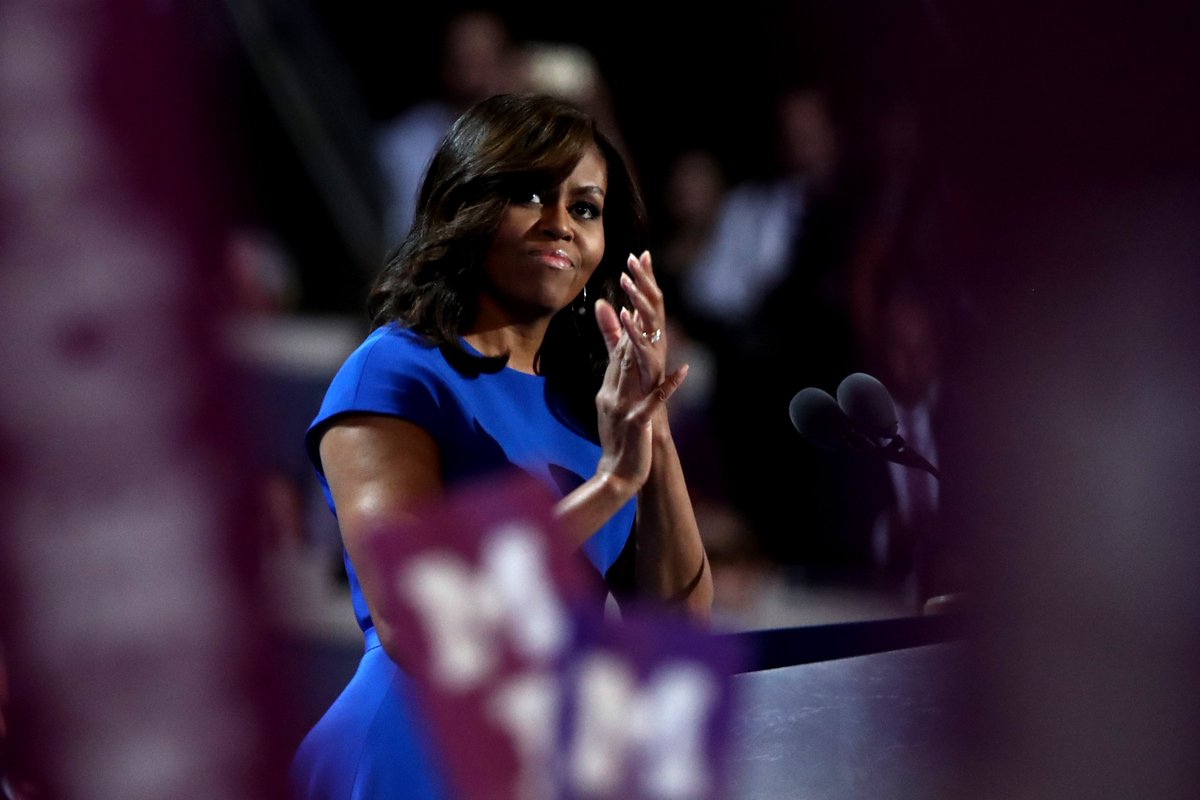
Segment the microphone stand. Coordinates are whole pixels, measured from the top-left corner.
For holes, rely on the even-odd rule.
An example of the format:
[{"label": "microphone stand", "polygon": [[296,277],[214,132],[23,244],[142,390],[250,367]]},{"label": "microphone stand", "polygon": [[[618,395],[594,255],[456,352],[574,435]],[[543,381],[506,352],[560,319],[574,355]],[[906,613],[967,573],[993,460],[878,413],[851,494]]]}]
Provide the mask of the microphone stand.
[{"label": "microphone stand", "polygon": [[924,470],[934,476],[939,482],[943,480],[941,473],[929,462],[909,447],[902,437],[896,433],[887,437],[887,443],[882,447],[881,452],[884,458],[899,464]]},{"label": "microphone stand", "polygon": [[934,476],[939,482],[943,481],[943,476],[933,465],[909,447],[900,435],[894,433],[884,434],[881,438],[884,444],[879,444],[872,438],[853,428],[846,436],[844,441],[850,448],[856,451],[876,454],[894,463],[923,470]]}]

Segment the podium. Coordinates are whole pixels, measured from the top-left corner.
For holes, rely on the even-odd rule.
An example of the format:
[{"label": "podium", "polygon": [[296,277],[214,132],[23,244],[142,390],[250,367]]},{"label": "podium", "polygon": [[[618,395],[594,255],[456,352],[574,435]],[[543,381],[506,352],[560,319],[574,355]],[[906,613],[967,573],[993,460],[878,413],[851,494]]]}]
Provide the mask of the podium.
[{"label": "podium", "polygon": [[957,734],[967,654],[963,642],[946,642],[746,673],[734,677],[737,712],[730,733],[732,800],[775,800],[794,797],[809,800],[941,800],[966,796]]},{"label": "podium", "polygon": [[[728,800],[777,800],[788,797],[809,800],[953,800],[970,797],[964,767],[969,763],[960,727],[968,699],[971,654],[965,617],[949,614],[714,634],[712,647],[735,646],[749,655],[748,669],[733,676],[733,710],[727,735]],[[349,647],[313,647],[300,645],[292,663],[308,664],[306,684],[321,697],[309,699],[312,717],[333,695],[342,678],[352,672],[360,651]]]}]

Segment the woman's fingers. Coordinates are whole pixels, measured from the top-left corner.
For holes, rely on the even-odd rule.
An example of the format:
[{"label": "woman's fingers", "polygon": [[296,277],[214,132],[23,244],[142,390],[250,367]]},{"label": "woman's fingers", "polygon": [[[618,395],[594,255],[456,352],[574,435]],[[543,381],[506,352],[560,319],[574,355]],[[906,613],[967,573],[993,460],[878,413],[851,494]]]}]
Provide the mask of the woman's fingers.
[{"label": "woman's fingers", "polygon": [[645,330],[638,314],[623,310],[621,322],[627,338],[635,345],[632,349],[641,377],[642,392],[648,393],[663,379],[666,366],[666,350],[660,343],[663,334],[660,330],[650,331]]},{"label": "woman's fingers", "polygon": [[622,323],[613,307],[607,300],[600,298],[594,303],[594,310],[595,318],[600,329],[611,359],[620,337],[622,329]]},{"label": "woman's fingers", "polygon": [[682,384],[688,372],[688,365],[684,364],[668,376],[651,392],[640,401],[634,412],[639,422],[649,422],[657,410],[662,407]]},{"label": "woman's fingers", "polygon": [[689,370],[689,364],[683,364],[668,376],[652,394],[660,405],[666,403],[667,401],[683,383]]},{"label": "woman's fingers", "polygon": [[628,296],[643,327],[630,335],[637,336],[644,332],[648,338],[653,337],[654,331],[661,331],[665,320],[665,311],[663,305],[663,295],[654,278],[651,263],[650,255],[647,250],[640,258],[630,255],[627,260],[628,272],[621,275],[621,285]]},{"label": "woman's fingers", "polygon": [[641,484],[649,473],[651,458],[651,430],[655,416],[683,382],[687,372],[686,364],[669,375],[649,392],[644,394],[637,385],[639,378],[635,373],[633,348],[628,338],[622,336],[613,353],[603,387],[597,397],[601,444],[608,468],[617,474]]},{"label": "woman's fingers", "polygon": [[602,299],[595,303],[595,315],[609,352],[610,366],[614,368],[613,385],[620,393],[634,391],[630,373],[636,365],[638,385],[636,393],[642,400],[659,394],[661,399],[648,405],[661,404],[675,391],[687,369],[667,375],[666,317],[662,292],[655,280],[650,252],[645,250],[640,257],[630,255],[627,261],[628,273],[621,274],[621,284],[633,307],[618,310]]},{"label": "woman's fingers", "polygon": [[[609,361],[605,376],[605,383],[615,394],[616,398],[627,398],[630,394],[632,385],[636,385],[640,379],[637,374],[638,368],[637,361],[629,337],[623,333],[619,324],[616,327],[616,340],[609,348]],[[605,333],[606,340],[611,333]],[[639,388],[637,395],[642,394]]]},{"label": "woman's fingers", "polygon": [[645,373],[639,363],[640,352],[627,336],[621,336],[611,352],[602,390],[609,399],[606,406],[619,416],[629,415],[640,422],[648,422],[654,411],[666,402],[682,383],[688,371],[688,364],[682,366],[656,383],[646,387]]}]

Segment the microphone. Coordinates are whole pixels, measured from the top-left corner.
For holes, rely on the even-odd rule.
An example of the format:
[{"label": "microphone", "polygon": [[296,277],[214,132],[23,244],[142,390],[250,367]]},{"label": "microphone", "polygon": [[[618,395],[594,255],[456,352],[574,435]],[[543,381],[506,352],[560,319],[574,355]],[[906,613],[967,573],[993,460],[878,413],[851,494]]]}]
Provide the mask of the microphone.
[{"label": "microphone", "polygon": [[864,373],[854,373],[842,381],[837,390],[837,399],[823,390],[813,387],[803,389],[795,395],[789,405],[789,416],[794,426],[805,438],[824,449],[832,451],[848,449],[869,453],[901,465],[921,469],[942,481],[942,475],[933,465],[910,448],[898,433],[898,419],[890,393],[877,379]]},{"label": "microphone", "polygon": [[794,427],[807,439],[826,450],[835,451],[855,446],[852,441],[858,435],[850,419],[831,394],[814,386],[803,389],[794,396],[789,405],[789,416]]},{"label": "microphone", "polygon": [[898,431],[898,419],[893,399],[888,391],[880,381],[866,373],[856,372],[846,377],[837,387],[837,402],[857,427],[874,439],[886,439],[896,436]]},{"label": "microphone", "polygon": [[934,466],[910,448],[898,432],[898,420],[893,399],[884,385],[877,379],[865,373],[859,372],[847,376],[839,385],[837,391],[837,401],[853,423],[876,443],[877,453],[886,459],[895,463],[924,470],[939,480],[943,478]]}]

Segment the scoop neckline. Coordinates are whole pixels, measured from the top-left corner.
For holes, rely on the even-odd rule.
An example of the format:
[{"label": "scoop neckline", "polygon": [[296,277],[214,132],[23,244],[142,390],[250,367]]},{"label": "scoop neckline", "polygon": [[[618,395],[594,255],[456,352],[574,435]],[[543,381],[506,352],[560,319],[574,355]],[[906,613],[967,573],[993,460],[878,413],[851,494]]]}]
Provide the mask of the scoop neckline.
[{"label": "scoop neckline", "polygon": [[[544,381],[544,376],[536,373],[527,373],[512,367],[506,363],[500,372],[521,376],[525,378],[535,379],[539,381]],[[469,353],[482,358],[487,357],[468,342],[464,336],[459,336],[459,341]]]}]

